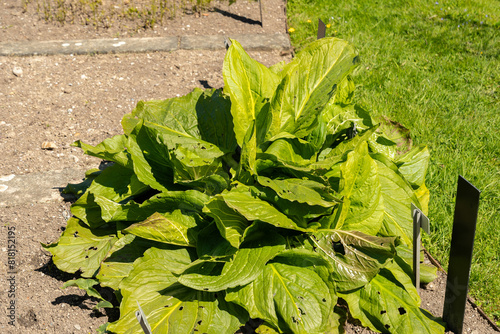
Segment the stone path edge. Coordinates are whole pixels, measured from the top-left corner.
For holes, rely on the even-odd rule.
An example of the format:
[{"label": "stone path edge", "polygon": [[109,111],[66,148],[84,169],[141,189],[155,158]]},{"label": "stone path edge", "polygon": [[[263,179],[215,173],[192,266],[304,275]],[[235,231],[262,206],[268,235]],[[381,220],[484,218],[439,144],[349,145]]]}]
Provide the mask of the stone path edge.
[{"label": "stone path edge", "polygon": [[[161,51],[192,50],[221,50],[225,48],[223,35],[193,35],[189,36],[154,37],[144,38],[127,38],[68,40],[0,42],[0,56],[25,56],[71,54],[75,55],[90,54],[123,53],[139,53]],[[276,50],[287,51],[291,49],[290,37],[286,34],[275,33],[277,34],[238,34],[232,35],[228,34],[227,37],[237,40],[242,45],[245,50],[260,51],[269,51]]]},{"label": "stone path edge", "polygon": [[61,193],[62,189],[69,183],[78,183],[82,182],[85,176],[85,170],[71,168],[67,168],[60,170],[56,170],[44,172],[38,172],[22,175],[12,175],[0,176],[0,208],[5,207],[13,206],[25,203],[40,203],[55,202],[65,200]]}]

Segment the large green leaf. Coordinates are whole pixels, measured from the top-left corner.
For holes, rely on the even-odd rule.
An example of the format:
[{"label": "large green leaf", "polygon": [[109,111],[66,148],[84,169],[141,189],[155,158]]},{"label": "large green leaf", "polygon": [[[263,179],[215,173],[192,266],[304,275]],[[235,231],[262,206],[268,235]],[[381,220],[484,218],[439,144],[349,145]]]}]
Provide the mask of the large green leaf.
[{"label": "large green leaf", "polygon": [[328,146],[341,136],[347,136],[345,138],[355,133],[348,133],[348,130],[355,130],[357,132],[361,132],[373,126],[373,122],[368,112],[358,106],[353,104],[352,102],[355,86],[353,80],[347,75],[338,86],[336,93],[322,111],[320,121],[324,122],[328,136],[327,143]]},{"label": "large green leaf", "polygon": [[113,245],[118,239],[115,228],[98,228],[90,229],[77,218],[69,218],[66,228],[58,241],[49,245],[41,244],[45,249],[51,253],[54,264],[61,270],[70,273],[74,273],[81,269],[81,277],[93,277],[100,266],[102,261],[105,257]]},{"label": "large green leaf", "polygon": [[192,215],[183,214],[180,210],[175,210],[174,212],[165,214],[155,213],[143,222],[135,223],[131,225],[124,230],[125,233],[129,233],[143,238],[164,243],[182,246],[195,247],[196,243],[197,227],[197,223],[196,218]]},{"label": "large green leaf", "polygon": [[107,168],[98,175],[87,190],[71,207],[72,214],[74,215],[91,227],[98,227],[106,222],[107,213],[100,205],[96,199],[101,198],[106,201],[117,202],[126,201],[145,192],[151,188],[139,181],[133,170],[126,168],[118,164],[116,164]]},{"label": "large green leaf", "polygon": [[[210,188],[208,192],[219,192],[219,188],[224,189],[227,185],[228,176],[224,171],[222,163],[223,151],[215,145],[206,141],[188,135],[173,131],[172,129],[153,123],[145,122],[145,130],[150,136],[158,141],[161,147],[168,148],[168,153],[169,165],[173,170],[173,180],[175,183],[190,184],[195,188],[205,191]],[[154,152],[150,152],[147,157],[150,163],[154,162],[155,156]]]},{"label": "large green leaf", "polygon": [[[145,250],[149,249],[149,245],[146,247],[134,247],[137,243],[132,242],[137,238],[133,235],[126,235],[117,240],[109,251],[106,257],[104,258],[98,273],[96,277],[104,287],[110,287],[117,290],[121,281],[127,276],[133,268],[133,262],[138,258],[142,256]],[[134,246],[128,246],[132,244]]]},{"label": "large green leaf", "polygon": [[[403,244],[396,247],[397,255],[394,259],[398,264],[402,270],[404,270],[409,277],[413,277],[413,250]],[[437,276],[437,269],[434,265],[423,263],[424,259],[424,255],[422,251],[420,254],[420,279],[421,283],[426,284],[431,282],[435,280]]]},{"label": "large green leaf", "polygon": [[[129,275],[119,286],[122,290],[123,298],[120,308],[121,316],[119,321],[111,325],[109,329],[118,333],[142,333],[134,313],[139,302],[154,333],[189,333],[197,329],[212,333],[227,333],[222,325],[227,326],[234,331],[240,325],[239,316],[244,318],[244,313],[227,304],[220,295],[218,302],[215,295],[197,291],[187,288],[175,283],[177,279],[171,272],[178,271],[190,264],[192,256],[185,248],[163,250],[165,249],[150,248],[143,257],[134,262],[134,268]],[[222,302],[221,309],[217,306]]]},{"label": "large green leaf", "polygon": [[430,214],[429,213],[428,206],[429,205],[430,193],[429,189],[427,188],[425,184],[423,184],[417,189],[414,192],[420,204],[420,208],[422,212],[426,215]]},{"label": "large green leaf", "polygon": [[430,156],[428,148],[425,146],[417,146],[397,160],[397,164],[401,164],[399,167],[399,171],[412,186],[415,190],[424,184],[429,162],[429,158]]},{"label": "large green leaf", "polygon": [[132,222],[143,221],[156,212],[161,213],[169,213],[179,209],[184,212],[194,212],[201,213],[205,203],[209,201],[210,197],[196,190],[188,190],[184,191],[166,191],[151,197],[140,204],[134,201],[121,204],[103,197],[95,197],[94,202],[98,204],[100,208],[102,219],[107,222],[118,221],[127,221]]},{"label": "large green leaf", "polygon": [[[155,165],[169,167],[168,161],[172,158],[168,152],[179,157],[175,160],[186,167],[179,173],[202,173],[188,168],[213,165],[213,154],[215,146],[220,146],[226,153],[234,150],[236,143],[232,126],[232,119],[229,100],[221,94],[220,90],[210,90],[204,91],[196,89],[188,95],[160,101],[139,102],[135,110],[130,114],[126,115],[122,121],[125,133],[131,135],[136,127],[142,122],[147,129],[146,136],[137,137],[139,145],[145,152],[145,156],[155,172]],[[210,159],[209,163],[201,161],[190,162],[194,159]],[[191,179],[197,179],[202,178],[191,175]],[[220,151],[216,150],[216,156],[221,156]],[[163,145],[157,145],[158,137]]]},{"label": "large green leaf", "polygon": [[[257,174],[256,167],[257,145],[257,137],[256,120],[251,121],[246,133],[243,139],[244,143],[241,149],[240,162],[237,179],[245,183],[246,179],[250,180],[252,175]],[[250,174],[250,176],[247,175]]]},{"label": "large green leaf", "polygon": [[345,161],[347,158],[347,154],[363,143],[369,141],[378,128],[378,124],[366,130],[361,132],[360,132],[351,138],[347,137],[343,139],[339,142],[335,142],[332,147],[326,148],[320,153],[318,157],[319,163],[324,163],[321,161],[325,160],[327,161],[333,159],[334,161],[339,159],[339,158]]},{"label": "large green leaf", "polygon": [[185,134],[196,138],[200,138],[200,132],[198,128],[198,123],[196,111],[196,107],[203,91],[197,88],[190,93],[184,96],[171,98],[164,100],[140,101],[132,112],[124,116],[122,120],[122,124],[125,134],[129,135],[141,120],[162,125],[171,129],[177,132]]},{"label": "large green leaf", "polygon": [[332,295],[335,295],[335,288],[332,276],[333,268],[331,262],[326,259],[323,255],[314,251],[303,248],[292,248],[278,254],[272,261],[292,266],[310,269],[316,273],[328,286]]},{"label": "large green leaf", "polygon": [[170,250],[163,250],[152,248],[134,263],[134,268],[128,277],[121,284],[123,299],[120,306],[121,318],[107,329],[117,333],[143,333],[135,316],[139,303],[145,314],[153,333],[162,334],[178,333],[182,334],[197,331],[216,334],[221,333],[234,333],[241,323],[247,321],[245,312],[239,308],[224,301],[223,294],[217,296],[212,293],[201,292],[187,288],[175,283],[177,279],[170,273],[190,263],[190,256],[186,249]]},{"label": "large green leaf", "polygon": [[[308,224],[316,225],[317,223],[315,219],[324,216],[331,216],[334,208],[333,206],[327,207],[316,205],[309,205],[306,203],[302,203],[282,198],[276,192],[270,188],[257,185],[251,187],[252,194],[261,199],[273,205],[277,209],[283,213],[296,223],[299,227],[312,227]],[[337,204],[331,203],[333,205]]]},{"label": "large green leaf", "polygon": [[[132,131],[128,138],[127,147],[128,151],[132,158],[134,171],[138,179],[142,182],[159,191],[169,191],[167,184],[173,184],[171,166],[169,162],[168,147],[158,144],[157,140],[153,141],[154,137],[150,136],[146,128],[143,127],[143,123],[141,120]],[[148,161],[147,156],[154,157],[151,161]]]},{"label": "large green leaf", "polygon": [[220,232],[217,227],[215,223],[213,223],[202,229],[198,234],[198,237],[196,250],[199,258],[203,260],[210,259],[214,261],[221,260],[231,260],[233,255],[237,252],[237,248],[233,247],[229,241],[221,236]]},{"label": "large green leaf", "polygon": [[[329,103],[325,108],[320,120],[326,123],[327,132],[327,136],[324,147],[326,147],[340,143],[341,144],[356,135],[373,127],[374,125],[372,120],[367,111],[356,105],[349,105],[345,106],[334,103]],[[328,150],[324,150],[320,155],[320,160],[325,154]]]},{"label": "large green leaf", "polygon": [[228,301],[234,302],[246,308],[252,318],[261,318],[284,333],[302,333],[307,334],[331,332],[330,321],[336,297],[331,295],[327,285],[312,269],[274,262],[268,264],[263,272],[251,283],[246,286],[230,291],[226,297]]},{"label": "large green leaf", "polygon": [[158,123],[140,120],[129,135],[128,148],[134,162],[134,170],[141,181],[160,191],[173,190],[169,189],[173,181],[195,181],[222,171],[222,166],[221,162],[224,152],[215,145],[200,139],[188,133],[180,132]]},{"label": "large green leaf", "polygon": [[353,81],[348,74],[338,85],[334,95],[325,106],[318,118],[318,126],[308,135],[307,140],[314,144],[317,151],[328,148],[337,140],[343,136],[347,137],[347,131],[354,128],[362,130],[373,125],[371,121],[371,117],[366,112],[358,113],[359,108],[355,108],[352,102],[355,86]]},{"label": "large green leaf", "polygon": [[379,234],[385,236],[400,236],[402,241],[408,246],[412,246],[413,232],[413,222],[411,212],[411,202],[419,207],[419,200],[415,195],[413,190],[398,171],[396,166],[391,162],[387,160],[382,161],[376,159],[381,187],[381,193],[384,200],[384,209],[383,224]]},{"label": "large green leaf", "polygon": [[281,138],[272,142],[263,154],[258,155],[261,159],[264,158],[275,160],[286,166],[287,165],[301,167],[308,167],[316,158],[315,154],[316,152],[314,146],[308,143],[295,138]]},{"label": "large green leaf", "polygon": [[223,293],[212,293],[197,291],[177,284],[163,290],[150,294],[145,298],[142,294],[145,290],[141,288],[134,290],[132,294],[124,298],[120,310],[122,315],[118,321],[109,325],[108,330],[118,333],[133,334],[142,334],[143,332],[135,316],[135,312],[138,308],[137,304],[138,300],[151,328],[153,334],[178,334],[195,333],[220,334],[232,334],[248,320],[248,315],[241,307],[225,301]]},{"label": "large green leaf", "polygon": [[357,61],[357,55],[352,45],[344,41],[334,38],[324,38],[312,43],[302,51],[286,69],[286,74],[276,90],[271,103],[271,108],[273,120],[270,130],[265,138],[271,138],[283,132],[289,133],[301,138],[307,136],[317,125],[317,119],[323,109],[335,92],[337,85],[355,68]]},{"label": "large green leaf", "polygon": [[252,221],[258,220],[282,228],[302,231],[306,231],[308,228],[298,226],[297,223],[292,220],[280,211],[267,202],[255,197],[248,191],[231,191],[221,194],[224,200],[229,207],[235,210],[245,217],[247,220]]},{"label": "large green leaf", "polygon": [[352,75],[347,75],[339,84],[335,94],[329,103],[333,103],[340,106],[354,105],[355,85],[354,81],[351,76]]},{"label": "large green leaf", "polygon": [[79,140],[71,145],[81,148],[84,152],[86,154],[106,160],[112,161],[117,163],[123,166],[128,168],[132,168],[132,161],[129,156],[127,152],[127,137],[124,135],[118,135],[111,138],[106,139],[102,142],[94,147],[90,145],[86,144]]},{"label": "large green leaf", "polygon": [[137,259],[142,257],[147,250],[153,247],[163,249],[173,249],[176,247],[170,245],[141,238],[131,234],[126,234],[117,241],[109,251],[102,263],[98,273],[96,277],[102,286],[106,286],[118,290],[122,280],[129,276],[130,273],[134,267],[134,263]]},{"label": "large green leaf", "polygon": [[236,211],[227,205],[221,195],[219,195],[212,199],[206,206],[204,210],[205,213],[214,218],[217,227],[224,238],[230,242],[233,247],[238,248],[242,241],[243,233],[250,224],[248,220]]},{"label": "large green leaf", "polygon": [[230,96],[231,102],[231,113],[233,117],[234,129],[237,142],[240,147],[243,147],[245,143],[244,139],[253,122],[257,132],[257,142],[260,143],[265,135],[270,124],[269,109],[269,101],[273,94],[279,81],[279,77],[265,66],[249,57],[237,41],[231,40],[232,44],[229,48],[226,54],[223,67],[224,87],[224,92]]},{"label": "large green leaf", "polygon": [[129,296],[133,291],[146,285],[150,285],[149,290],[153,292],[163,290],[177,281],[176,277],[171,273],[174,271],[181,271],[191,263],[192,254],[185,248],[160,249],[155,247],[150,247],[143,256],[135,260],[133,264],[133,268],[127,277],[122,280],[120,284],[120,288],[124,297]]},{"label": "large green leaf", "polygon": [[321,206],[327,208],[335,206],[340,201],[334,197],[324,184],[309,180],[290,178],[282,180],[267,178],[269,177],[260,176],[256,179],[261,185],[273,189],[279,197],[290,201],[294,201],[307,204],[311,206]]},{"label": "large green leaf", "polygon": [[379,180],[377,164],[370,156],[366,142],[361,142],[356,149],[348,154],[347,161],[340,166],[341,176],[340,186],[341,190],[340,195],[343,195],[343,203],[338,207],[341,212],[337,221],[334,229],[351,230],[356,230],[367,234],[374,235],[380,230],[382,224],[384,205],[383,197],[381,195],[381,185]]},{"label": "large green leaf", "polygon": [[410,131],[400,124],[384,117],[379,117],[379,126],[378,130],[370,139],[370,148],[375,152],[380,153],[393,160],[395,160],[400,156],[410,150],[412,145],[412,141],[410,135]]},{"label": "large green leaf", "polygon": [[102,216],[102,210],[100,205],[96,201],[96,196],[87,190],[71,207],[71,213],[85,224],[94,228],[104,225],[106,222]]},{"label": "large green leaf", "polygon": [[62,193],[67,194],[71,194],[76,195],[77,199],[82,196],[91,185],[94,179],[101,174],[102,170],[101,170],[97,168],[93,168],[86,171],[84,180],[82,182],[74,184],[70,183],[63,189]]},{"label": "large green leaf", "polygon": [[222,156],[222,152],[216,147],[212,145],[208,149],[213,148],[207,152],[207,148],[201,144],[189,145],[183,146],[178,143],[175,148],[171,150],[171,158],[177,173],[176,180],[196,180],[204,176],[216,173],[217,171],[221,170],[220,162],[217,158]]},{"label": "large green leaf", "polygon": [[364,234],[357,231],[329,230],[321,230],[310,238],[314,250],[325,257],[331,264],[333,268],[332,275],[335,285],[337,291],[349,291],[363,286],[376,276],[380,269],[384,267],[388,259],[394,257],[395,253],[395,238],[387,237],[383,238]]},{"label": "large green leaf", "polygon": [[233,127],[233,118],[231,112],[231,103],[228,97],[222,94],[221,90],[207,90],[199,98],[195,106],[197,115],[198,125],[202,139],[216,145],[226,152],[234,152],[237,145]]},{"label": "large green leaf", "polygon": [[408,284],[404,285],[399,281],[400,277],[396,278],[390,270],[386,269],[382,269],[378,275],[374,278],[363,288],[347,294],[340,294],[340,296],[347,301],[351,315],[355,318],[360,320],[363,326],[369,327],[374,330],[386,333],[406,333],[410,328],[413,333],[444,333],[444,327],[433,317],[426,311],[418,307],[420,301],[415,299],[415,293],[408,292]]},{"label": "large green leaf", "polygon": [[216,263],[210,260],[206,260],[196,261],[181,274],[178,279],[179,283],[197,290],[204,291],[219,291],[238,286],[246,285],[255,279],[262,271],[269,260],[285,249],[285,240],[276,232],[271,229],[264,232],[262,228],[254,230],[251,234],[246,235],[247,241],[241,244],[239,249],[230,262]]},{"label": "large green leaf", "polygon": [[[188,189],[183,191],[169,191],[161,193],[145,201],[141,205],[140,210],[144,210],[162,212],[172,211],[176,209],[179,209],[183,211],[193,211],[201,214],[205,205],[210,199],[210,197],[203,193],[195,190]],[[133,212],[133,216],[143,216],[138,212]]]}]

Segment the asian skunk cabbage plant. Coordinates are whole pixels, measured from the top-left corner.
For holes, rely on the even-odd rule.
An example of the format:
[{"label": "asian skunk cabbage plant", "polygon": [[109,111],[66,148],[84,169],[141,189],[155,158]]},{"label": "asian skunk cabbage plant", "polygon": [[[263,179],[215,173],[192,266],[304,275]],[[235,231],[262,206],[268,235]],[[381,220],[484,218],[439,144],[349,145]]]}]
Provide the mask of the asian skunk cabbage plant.
[{"label": "asian skunk cabbage plant", "polygon": [[[394,133],[376,124],[366,111],[353,103],[355,85],[350,76],[358,61],[357,52],[348,42],[334,38],[325,38],[310,44],[288,64],[280,63],[269,68],[250,58],[237,41],[232,41],[223,64],[224,89],[196,90],[185,96],[159,101],[142,102],[122,120],[124,134],[107,139],[94,147],[78,141],[74,144],[89,154],[115,163],[102,170],[89,170],[83,183],[67,185],[66,191],[78,197],[71,209],[73,215],[58,242],[43,247],[52,253],[54,262],[59,269],[71,273],[80,272],[83,278],[65,284],[81,286],[96,295],[95,284],[114,289],[120,303],[120,319],[107,325],[106,331],[116,333],[143,333],[135,315],[139,303],[154,333],[234,333],[251,318],[259,318],[268,332],[287,333],[341,333],[347,310],[365,326],[381,332],[443,333],[445,328],[422,308],[411,278],[412,202],[426,213],[429,194],[424,182],[429,156],[427,148],[420,146],[403,151]],[[433,270],[424,266],[422,278],[433,280]]]}]

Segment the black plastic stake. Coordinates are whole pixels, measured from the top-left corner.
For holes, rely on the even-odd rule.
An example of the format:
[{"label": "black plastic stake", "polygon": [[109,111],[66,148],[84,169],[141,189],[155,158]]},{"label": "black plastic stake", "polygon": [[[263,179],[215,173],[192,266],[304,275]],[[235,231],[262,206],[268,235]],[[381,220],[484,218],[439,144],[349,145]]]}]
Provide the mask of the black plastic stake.
[{"label": "black plastic stake", "polygon": [[326,26],[324,22],[320,19],[318,21],[318,28],[317,39],[320,39],[325,37],[326,35]]},{"label": "black plastic stake", "polygon": [[458,183],[453,226],[448,272],[443,315],[443,320],[448,324],[448,329],[452,331],[456,334],[461,334],[463,330],[463,323],[466,303],[474,241],[479,203],[480,191],[469,182],[461,176],[459,176]]}]

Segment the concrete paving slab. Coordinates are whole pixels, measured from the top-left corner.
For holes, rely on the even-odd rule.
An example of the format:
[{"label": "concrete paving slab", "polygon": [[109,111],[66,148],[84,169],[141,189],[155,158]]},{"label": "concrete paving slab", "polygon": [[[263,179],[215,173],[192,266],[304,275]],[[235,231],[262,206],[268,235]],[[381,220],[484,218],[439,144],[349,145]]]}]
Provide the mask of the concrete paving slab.
[{"label": "concrete paving slab", "polygon": [[[227,37],[238,41],[242,45],[245,50],[260,51],[285,50],[289,50],[291,47],[290,41],[288,35],[276,33],[278,34],[242,34],[228,35]],[[180,42],[180,49],[189,50],[203,49],[206,50],[220,50],[225,48],[224,41],[224,36],[220,35],[210,35],[206,36],[194,35],[189,36],[182,36]]]},{"label": "concrete paving slab", "polygon": [[71,168],[67,168],[62,170],[49,171],[45,172],[32,173],[24,175],[13,175],[0,176],[0,207],[12,206],[24,203],[44,203],[48,202],[59,201],[63,199],[60,192],[68,183],[78,183],[82,181],[85,175],[85,171]]},{"label": "concrete paving slab", "polygon": [[124,53],[132,53],[162,51],[174,51],[178,49],[179,37],[174,36],[172,37],[136,38],[127,38],[74,40],[34,41],[10,42],[4,42],[0,43],[0,56],[24,56],[43,55],[66,54],[83,54]]},{"label": "concrete paving slab", "polygon": [[199,50],[203,49],[208,50],[219,50],[224,49],[224,36],[220,35],[193,35],[189,36],[182,36],[180,42],[180,49],[189,50]]},{"label": "concrete paving slab", "polygon": [[[81,54],[127,53],[136,53],[160,51],[174,51],[179,49],[190,50],[219,50],[224,48],[224,35],[193,35],[190,36],[154,37],[146,38],[127,38],[72,40],[6,42],[0,42],[0,56],[28,56],[41,55],[72,54],[76,55]],[[276,33],[278,34],[238,34],[229,37],[239,41],[246,50],[262,51],[281,50],[287,50],[292,49],[288,35]]]},{"label": "concrete paving slab", "polygon": [[283,51],[290,50],[291,46],[289,36],[285,34],[253,34],[251,35],[247,34],[228,36],[238,41],[242,46],[245,50],[262,51],[282,50]]}]

